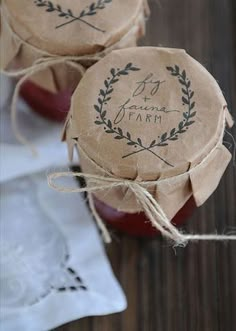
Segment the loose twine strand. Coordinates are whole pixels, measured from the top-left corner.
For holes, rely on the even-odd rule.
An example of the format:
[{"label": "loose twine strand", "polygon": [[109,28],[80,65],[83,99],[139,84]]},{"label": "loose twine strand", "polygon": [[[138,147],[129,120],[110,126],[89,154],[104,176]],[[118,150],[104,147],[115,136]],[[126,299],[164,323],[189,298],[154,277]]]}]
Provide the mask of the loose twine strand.
[{"label": "loose twine strand", "polygon": [[[153,185],[157,185],[161,182],[180,178],[189,174],[208,160],[209,158],[222,143],[224,128],[221,134],[218,142],[199,164],[192,168],[187,172],[170,178],[160,179],[156,181],[144,181],[140,182],[116,177],[106,171],[106,176],[76,172],[61,172],[53,173],[48,175],[48,186],[59,192],[66,193],[80,193],[87,192],[89,204],[93,215],[102,234],[103,238],[106,243],[110,243],[111,239],[110,235],[103,222],[96,210],[92,196],[92,193],[113,189],[119,187],[124,187],[133,192],[142,210],[150,221],[154,228],[161,232],[162,235],[173,242],[174,242],[175,246],[186,246],[189,241],[236,241],[236,233],[234,230],[229,234],[224,234],[220,235],[216,234],[184,234],[173,225],[158,202],[154,198],[147,188]],[[87,186],[80,188],[67,187],[55,183],[58,178],[73,177],[85,178],[87,181]],[[95,162],[90,159],[86,152],[79,145],[79,150],[83,153],[85,157],[93,163]],[[223,128],[225,127],[225,115],[223,121]]]},{"label": "loose twine strand", "polygon": [[79,59],[76,57],[57,57],[55,58],[41,58],[36,61],[32,66],[27,68],[14,71],[2,71],[6,76],[11,77],[21,77],[17,83],[15,87],[10,108],[12,129],[14,133],[17,140],[22,144],[29,147],[32,152],[33,156],[37,156],[37,151],[35,147],[21,132],[18,126],[17,113],[17,102],[19,97],[19,93],[21,88],[25,81],[26,81],[35,74],[40,72],[54,65],[58,64],[62,64],[64,63],[78,70],[82,77],[84,75],[85,69],[81,64],[73,62]]},{"label": "loose twine strand", "polygon": [[236,140],[232,134],[227,130],[225,128],[225,133],[227,133],[232,140],[232,144],[227,141],[224,141],[224,143],[230,146],[231,149],[232,147],[233,153],[232,151],[233,157],[232,155],[233,165],[235,168],[236,164]]}]

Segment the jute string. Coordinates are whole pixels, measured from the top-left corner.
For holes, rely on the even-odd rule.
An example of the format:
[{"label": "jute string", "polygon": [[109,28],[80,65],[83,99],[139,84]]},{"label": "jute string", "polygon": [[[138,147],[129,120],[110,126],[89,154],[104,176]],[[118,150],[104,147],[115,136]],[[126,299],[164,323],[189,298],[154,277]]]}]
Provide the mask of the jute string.
[{"label": "jute string", "polygon": [[[131,180],[117,177],[111,174],[106,171],[106,176],[79,172],[63,172],[53,173],[48,175],[48,185],[54,190],[65,193],[78,193],[87,192],[90,206],[92,212],[102,233],[105,242],[111,242],[111,238],[109,233],[95,208],[91,194],[100,191],[110,190],[119,187],[124,187],[133,192],[142,210],[147,216],[154,228],[161,232],[163,236],[175,243],[176,246],[185,246],[190,241],[198,241],[202,240],[207,241],[215,241],[236,240],[236,234],[229,235],[207,234],[184,234],[173,225],[158,202],[156,201],[147,188],[153,185],[157,185],[161,182],[166,181],[171,181],[190,174],[208,160],[209,158],[222,143],[224,131],[223,128],[219,141],[201,162],[187,172],[170,178],[155,180],[157,181],[145,181],[139,182],[135,180]],[[80,177],[85,178],[87,182],[87,186],[82,188],[76,188],[62,186],[55,183],[56,179],[65,177]],[[84,156],[94,163],[83,149],[79,145],[79,149],[83,154]],[[225,125],[225,117],[224,119],[224,127]]]},{"label": "jute string", "polygon": [[12,129],[14,133],[17,140],[24,145],[30,148],[34,156],[38,155],[34,145],[23,135],[18,127],[17,114],[17,103],[19,95],[20,90],[25,81],[35,74],[40,72],[54,65],[58,64],[62,64],[64,63],[74,68],[79,71],[82,77],[85,71],[85,70],[81,64],[72,61],[76,61],[78,59],[75,57],[59,57],[57,58],[46,58],[38,59],[32,66],[25,69],[18,70],[9,72],[3,71],[4,74],[10,77],[21,77],[17,83],[15,87],[12,99],[10,111],[11,115],[11,119]]},{"label": "jute string", "polygon": [[102,51],[95,54],[90,55],[72,56],[64,56],[54,55],[42,50],[41,50],[22,39],[15,33],[9,24],[5,16],[8,15],[2,15],[2,19],[10,34],[20,45],[24,45],[26,47],[32,52],[36,54],[40,54],[40,57],[34,61],[32,65],[28,67],[23,69],[7,71],[8,70],[0,70],[3,74],[9,77],[14,77],[16,78],[21,77],[17,83],[13,95],[10,109],[11,113],[11,118],[12,128],[14,133],[17,140],[24,145],[28,146],[31,150],[35,157],[37,153],[35,146],[23,135],[18,127],[17,114],[17,102],[19,97],[19,93],[22,86],[29,78],[38,73],[43,71],[48,68],[58,64],[66,64],[71,67],[78,71],[82,77],[87,69],[80,63],[84,63],[88,61],[92,61],[94,62],[98,61],[103,57],[114,49],[119,48],[119,44],[129,35],[135,36],[137,32],[137,26],[135,26],[118,42]]}]

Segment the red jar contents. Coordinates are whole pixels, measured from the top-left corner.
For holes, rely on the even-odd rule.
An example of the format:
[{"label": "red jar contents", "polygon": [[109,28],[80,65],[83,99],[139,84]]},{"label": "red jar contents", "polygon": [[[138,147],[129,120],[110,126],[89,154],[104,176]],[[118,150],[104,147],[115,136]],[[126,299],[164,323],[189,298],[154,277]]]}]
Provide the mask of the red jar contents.
[{"label": "red jar contents", "polygon": [[[94,203],[97,211],[101,218],[108,224],[119,231],[125,233],[129,235],[140,237],[153,237],[159,234],[159,231],[156,230],[143,212],[137,213],[131,213],[121,212],[107,205],[99,200],[94,196],[93,197]],[[191,197],[172,219],[172,224],[179,226],[183,224],[192,214],[196,206],[195,202],[193,197]]]},{"label": "red jar contents", "polygon": [[50,120],[57,122],[63,122],[66,118],[68,112],[70,108],[71,98],[73,91],[70,89],[57,93],[53,93],[41,87],[30,81],[26,81],[22,86],[20,92],[21,95],[28,105],[36,112],[42,116]]}]

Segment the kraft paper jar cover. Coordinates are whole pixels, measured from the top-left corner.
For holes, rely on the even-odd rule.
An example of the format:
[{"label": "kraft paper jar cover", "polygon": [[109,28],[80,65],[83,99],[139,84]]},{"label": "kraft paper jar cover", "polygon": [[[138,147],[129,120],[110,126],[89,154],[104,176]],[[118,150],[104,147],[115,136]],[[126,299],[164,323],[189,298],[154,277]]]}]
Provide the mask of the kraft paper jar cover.
[{"label": "kraft paper jar cover", "polygon": [[[139,35],[144,34],[144,20],[149,12],[148,6],[146,0],[132,0],[128,1],[100,0],[95,1],[87,0],[80,1],[68,0],[57,0],[53,1],[35,0],[23,0],[19,1],[11,0],[3,0],[1,8],[2,14],[1,43],[4,50],[1,61],[1,67],[4,69],[11,69],[16,67],[25,68],[30,66],[38,59],[43,57],[68,56],[86,57],[81,59],[82,63],[85,67],[90,65],[95,61],[94,57],[98,54],[102,56],[110,51],[110,48],[118,48],[128,46],[134,46]],[[34,76],[32,80],[41,86],[51,91],[55,92],[66,87],[69,79],[70,85],[76,86],[80,78],[78,72],[72,73],[74,68],[65,68],[66,64],[62,65],[58,65]]]},{"label": "kraft paper jar cover", "polygon": [[[64,135],[67,141],[71,158],[75,145],[79,151],[82,168],[85,173],[142,181],[158,181],[148,189],[164,210],[168,217],[172,218],[191,196],[195,198],[197,205],[201,205],[210,196],[217,186],[231,158],[231,154],[222,144],[225,122],[232,124],[230,115],[227,109],[226,102],[216,81],[203,66],[181,49],[175,49],[148,47],[140,47],[114,51],[88,70],[73,95],[71,109],[65,127]],[[119,187],[94,193],[100,200],[121,211],[136,212],[140,210],[134,195],[126,188]]]}]

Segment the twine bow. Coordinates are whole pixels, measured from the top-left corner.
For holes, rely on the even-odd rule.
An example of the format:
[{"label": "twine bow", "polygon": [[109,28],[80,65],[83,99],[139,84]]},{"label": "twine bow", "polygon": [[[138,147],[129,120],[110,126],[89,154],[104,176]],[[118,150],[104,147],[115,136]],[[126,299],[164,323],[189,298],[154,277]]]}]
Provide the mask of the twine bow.
[{"label": "twine bow", "polygon": [[[175,243],[176,246],[186,246],[188,241],[209,240],[219,241],[230,240],[236,240],[236,234],[228,235],[206,234],[202,235],[196,234],[184,234],[171,223],[164,211],[160,205],[149,192],[146,187],[158,183],[158,181],[138,182],[134,180],[130,180],[114,177],[106,177],[97,175],[78,172],[59,172],[48,175],[48,185],[54,190],[65,193],[78,193],[87,192],[88,194],[91,210],[103,235],[104,241],[108,243],[112,241],[109,233],[96,210],[92,198],[90,194],[99,191],[112,189],[118,187],[125,187],[132,191],[142,209],[154,227],[165,237]],[[61,186],[53,182],[57,179],[64,177],[82,177],[87,179],[87,186],[82,188],[73,188]]]}]

